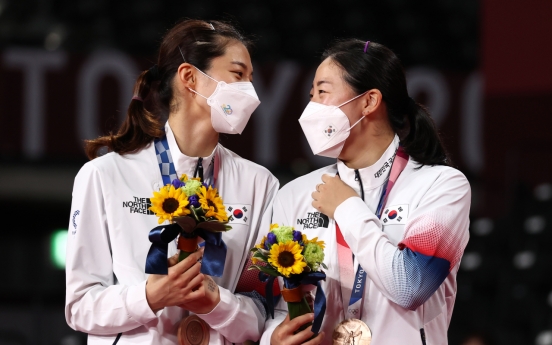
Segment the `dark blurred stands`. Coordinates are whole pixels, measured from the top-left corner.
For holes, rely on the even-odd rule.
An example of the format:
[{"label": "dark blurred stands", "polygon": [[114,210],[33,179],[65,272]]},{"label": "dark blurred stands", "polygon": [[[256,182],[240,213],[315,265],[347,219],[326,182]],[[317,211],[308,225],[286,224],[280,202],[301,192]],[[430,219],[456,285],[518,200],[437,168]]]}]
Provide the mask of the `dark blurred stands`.
[{"label": "dark blurred stands", "polygon": [[527,344],[548,345],[552,343],[552,184],[541,184],[533,190],[523,186],[518,186],[513,207],[500,219],[481,218],[473,219],[470,228],[470,239],[463,258],[458,276],[458,295],[449,333],[451,339],[459,339],[461,334],[478,331],[486,333],[498,344]]}]

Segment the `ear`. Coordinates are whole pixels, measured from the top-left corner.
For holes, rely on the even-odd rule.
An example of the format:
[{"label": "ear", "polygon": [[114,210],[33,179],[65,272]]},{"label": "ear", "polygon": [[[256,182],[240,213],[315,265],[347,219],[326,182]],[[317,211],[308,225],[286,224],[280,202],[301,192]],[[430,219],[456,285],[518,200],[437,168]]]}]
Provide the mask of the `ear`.
[{"label": "ear", "polygon": [[382,96],[381,92],[377,89],[372,89],[367,92],[363,97],[363,103],[362,115],[367,116],[372,113],[378,110],[383,102]]},{"label": "ear", "polygon": [[190,88],[195,90],[197,79],[197,70],[191,64],[187,63],[182,63],[179,67],[177,71],[178,80],[184,88]]}]

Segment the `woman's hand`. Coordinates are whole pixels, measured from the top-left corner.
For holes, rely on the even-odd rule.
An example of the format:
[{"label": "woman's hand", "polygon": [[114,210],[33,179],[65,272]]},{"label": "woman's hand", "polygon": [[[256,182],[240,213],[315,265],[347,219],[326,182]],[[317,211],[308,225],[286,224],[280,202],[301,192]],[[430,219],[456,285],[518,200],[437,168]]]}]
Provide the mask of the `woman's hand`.
[{"label": "woman's hand", "polygon": [[324,174],[322,178],[323,183],[316,185],[316,191],[311,194],[313,200],[312,204],[316,209],[333,219],[336,208],[348,198],[358,196],[358,194],[350,187],[342,181],[338,175],[334,177]]},{"label": "woman's hand", "polygon": [[288,314],[283,322],[275,328],[271,336],[271,340],[270,341],[271,345],[297,345],[301,344],[312,345],[316,345],[321,343],[325,336],[324,332],[320,332],[314,339],[310,339],[314,334],[309,327],[295,334],[294,333],[303,325],[313,321],[314,317],[314,313],[310,313],[296,317],[291,321]]},{"label": "woman's hand", "polygon": [[220,296],[218,286],[210,277],[200,273],[201,263],[197,261],[202,257],[204,248],[190,255],[182,261],[178,263],[178,255],[169,258],[169,270],[167,275],[149,275],[146,287],[146,297],[149,305],[154,313],[168,306],[178,306],[198,314],[202,314],[210,312],[220,301]]}]

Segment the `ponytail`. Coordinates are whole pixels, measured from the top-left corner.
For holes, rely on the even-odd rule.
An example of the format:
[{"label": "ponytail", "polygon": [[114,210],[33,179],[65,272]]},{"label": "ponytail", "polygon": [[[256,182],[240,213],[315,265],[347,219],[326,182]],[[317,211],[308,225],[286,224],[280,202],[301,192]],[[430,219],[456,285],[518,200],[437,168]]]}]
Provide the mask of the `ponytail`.
[{"label": "ponytail", "polygon": [[142,72],[135,83],[133,97],[127,111],[127,116],[116,134],[110,133],[109,135],[100,137],[96,139],[85,141],[85,151],[89,159],[95,159],[98,155],[98,151],[103,147],[107,147],[108,151],[113,151],[122,154],[132,153],[144,147],[148,144],[155,138],[161,137],[164,133],[160,117],[149,111],[145,108],[144,101],[148,95],[153,81],[157,67]]},{"label": "ponytail", "polygon": [[[232,41],[241,42],[246,48],[250,48],[251,42],[247,39],[235,28],[231,24],[219,21],[185,20],[175,26],[164,36],[159,49],[157,64],[148,70],[141,73],[135,84],[133,96],[128,109],[126,118],[116,134],[111,133],[96,139],[85,141],[85,151],[89,159],[97,158],[100,149],[104,147],[121,155],[136,152],[148,145],[155,138],[164,136],[163,119],[168,118],[170,111],[170,105],[173,98],[172,82],[181,64],[187,62],[204,71],[209,69],[212,60],[225,54],[226,48]],[[150,110],[146,109],[146,104],[151,106]]]},{"label": "ponytail", "polygon": [[387,107],[388,119],[393,130],[399,137],[406,153],[421,165],[451,165],[450,160],[442,142],[438,131],[431,117],[425,108],[408,96],[404,71],[399,59],[391,50],[380,44],[373,42],[367,42],[356,39],[349,39],[336,42],[322,54],[322,59],[329,58],[344,70],[344,81],[358,94],[374,89],[380,90],[383,100]]},{"label": "ponytail", "polygon": [[408,122],[408,134],[401,139],[401,143],[404,148],[406,153],[414,159],[418,163],[422,165],[449,165],[451,164],[435,124],[429,113],[427,112],[426,108],[409,97],[407,114]]}]

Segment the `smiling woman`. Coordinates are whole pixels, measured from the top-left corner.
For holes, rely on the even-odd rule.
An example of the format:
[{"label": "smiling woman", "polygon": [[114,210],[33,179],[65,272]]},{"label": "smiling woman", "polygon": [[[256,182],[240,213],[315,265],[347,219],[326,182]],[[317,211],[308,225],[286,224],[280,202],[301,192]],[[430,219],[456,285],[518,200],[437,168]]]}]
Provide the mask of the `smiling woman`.
[{"label": "smiling woman", "polygon": [[[336,158],[336,163],[308,174],[289,183],[280,190],[274,204],[273,223],[289,224],[307,214],[322,213],[331,219],[326,226],[309,229],[309,236],[317,236],[328,245],[324,262],[328,279],[320,284],[329,297],[320,334],[326,334],[322,344],[370,343],[379,344],[445,344],[456,293],[456,273],[469,237],[470,186],[464,175],[451,166],[433,121],[425,108],[409,97],[404,73],[400,61],[389,48],[374,42],[349,39],[334,43],[324,54],[314,78],[310,101],[299,120],[301,126],[314,154]],[[281,302],[278,317],[268,320],[261,344],[299,344],[294,334],[297,324],[291,324],[286,304]]]},{"label": "smiling woman", "polygon": [[[223,22],[213,21],[209,23],[198,20],[187,20],[173,27],[164,38],[160,46],[157,64],[141,73],[135,85],[134,94],[128,110],[127,117],[117,133],[87,141],[86,152],[90,159],[97,157],[99,149],[103,147],[120,154],[135,152],[150,143],[153,138],[160,138],[163,134],[163,120],[183,106],[196,113],[199,109],[208,110],[209,106],[205,102],[197,104],[190,102],[191,94],[185,95],[185,90],[202,95],[213,94],[216,84],[205,78],[199,78],[199,73],[212,79],[221,80],[230,83],[237,82],[252,81],[253,70],[249,53],[251,42],[247,39],[232,26]],[[176,75],[182,79],[192,83],[194,87],[189,87],[173,81]]]},{"label": "smiling woman", "polygon": [[[124,122],[117,133],[87,141],[86,152],[92,160],[83,166],[75,179],[71,214],[79,212],[79,221],[67,242],[67,275],[66,320],[72,328],[89,334],[88,343],[176,344],[179,340],[189,345],[189,335],[214,344],[241,343],[247,340],[258,341],[264,326],[265,314],[260,295],[248,296],[233,293],[242,269],[260,227],[269,225],[270,206],[279,186],[278,182],[268,170],[242,158],[218,144],[219,133],[239,134],[243,130],[259,101],[252,84],[253,70],[248,48],[250,43],[231,24],[215,21],[186,20],[169,30],[162,40],[156,65],[140,74]],[[228,223],[235,231],[223,233],[220,243],[207,242],[206,246],[225,246],[217,263],[224,262],[224,272],[213,278],[203,274],[211,261],[201,260],[202,250],[195,251],[198,241],[186,242],[182,252],[195,252],[177,263],[176,255],[168,261],[168,274],[146,274],[146,260],[151,244],[147,235],[159,224],[153,213],[159,216],[161,238],[174,217],[186,215],[188,204],[204,208],[207,216]],[[164,239],[163,255],[173,255],[178,250],[174,241]],[[97,158],[99,149],[105,147],[111,152]],[[217,195],[217,191],[227,199],[225,204]],[[232,210],[235,217],[228,219],[227,212]],[[159,190],[152,199],[146,197]]]}]

